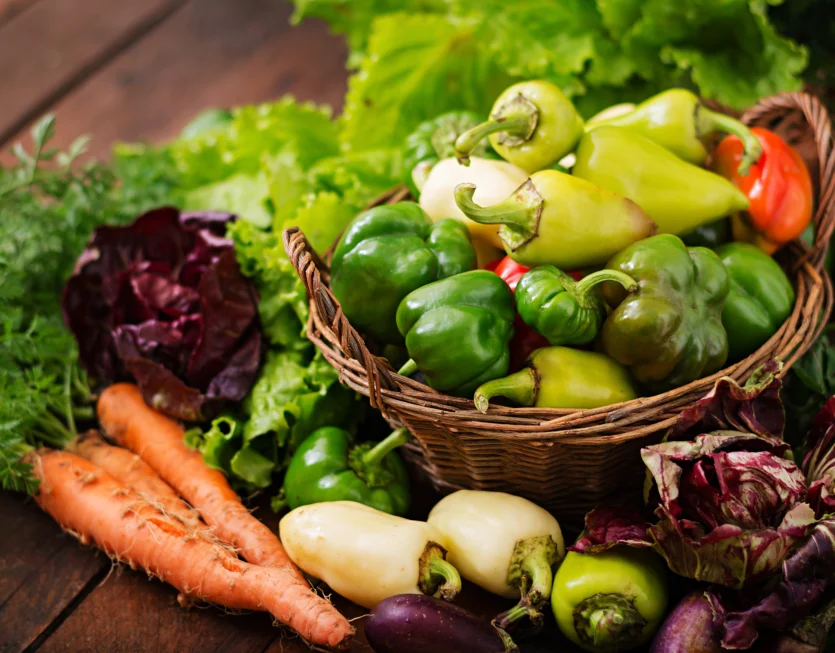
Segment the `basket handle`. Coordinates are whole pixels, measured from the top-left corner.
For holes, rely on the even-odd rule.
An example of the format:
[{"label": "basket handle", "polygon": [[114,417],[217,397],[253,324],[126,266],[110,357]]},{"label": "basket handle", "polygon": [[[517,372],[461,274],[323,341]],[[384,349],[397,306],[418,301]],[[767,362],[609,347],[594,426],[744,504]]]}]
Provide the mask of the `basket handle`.
[{"label": "basket handle", "polygon": [[816,237],[807,259],[819,273],[823,270],[829,246],[830,239],[835,229],[835,152],[832,139],[831,122],[827,109],[819,99],[806,93],[790,92],[764,98],[743,114],[742,121],[747,124],[767,124],[776,119],[782,118],[790,111],[799,111],[813,130],[819,164],[819,198],[813,219]]},{"label": "basket handle", "polygon": [[350,323],[343,313],[340,305],[329,288],[322,280],[322,274],[327,271],[327,267],[310,245],[301,229],[295,226],[283,230],[283,241],[285,250],[304,285],[308,295],[316,304],[319,313],[339,340],[342,351],[363,365],[368,380],[369,398],[373,407],[385,410],[382,398],[382,390],[398,390],[399,386],[393,377],[393,373],[387,361],[372,354],[368,349],[363,339]]}]

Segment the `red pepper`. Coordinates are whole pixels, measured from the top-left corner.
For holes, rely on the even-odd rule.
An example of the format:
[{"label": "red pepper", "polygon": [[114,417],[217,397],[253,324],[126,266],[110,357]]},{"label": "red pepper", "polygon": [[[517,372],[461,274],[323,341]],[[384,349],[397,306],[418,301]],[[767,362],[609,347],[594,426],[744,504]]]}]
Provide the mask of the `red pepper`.
[{"label": "red pepper", "polygon": [[712,169],[728,179],[748,197],[750,204],[746,212],[732,217],[733,239],[753,243],[770,254],[800,235],[811,221],[813,208],[813,189],[810,174],[799,153],[776,134],[766,129],[754,127],[752,131],[762,145],[763,153],[745,176],[740,176],[737,169],[743,153],[743,144],[737,136],[730,135],[724,138],[713,152]]},{"label": "red pepper", "polygon": [[[517,315],[514,325],[514,336],[510,344],[511,358],[511,372],[521,369],[524,363],[533,351],[543,347],[550,346],[548,340],[532,329]],[[500,260],[490,263],[484,268],[494,272],[506,282],[512,291],[514,291],[520,279],[530,268],[519,264],[508,256]],[[571,276],[578,280],[583,276],[582,272],[570,272]]]}]

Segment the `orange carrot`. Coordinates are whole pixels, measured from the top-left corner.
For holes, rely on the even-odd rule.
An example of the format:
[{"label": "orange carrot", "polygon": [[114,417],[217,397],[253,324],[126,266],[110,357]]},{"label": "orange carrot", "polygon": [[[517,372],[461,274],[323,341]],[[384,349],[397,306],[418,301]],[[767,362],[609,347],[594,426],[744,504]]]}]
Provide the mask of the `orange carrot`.
[{"label": "orange carrot", "polygon": [[67,449],[90,461],[152,503],[156,504],[170,516],[180,521],[186,526],[192,528],[207,528],[199,519],[199,515],[185,503],[169,485],[163,481],[155,471],[137,455],[123,448],[110,445],[94,429],[78,436],[68,445]]},{"label": "orange carrot", "polygon": [[277,537],[269,528],[252,516],[242,503],[221,472],[208,467],[199,453],[189,448],[184,441],[184,430],[181,425],[148,406],[144,401],[138,388],[133,384],[119,383],[111,386],[101,393],[97,406],[98,419],[107,436],[119,445],[136,453],[201,514],[220,540],[236,548],[246,560],[253,564],[290,569],[300,581],[305,582],[303,575],[288,557]]},{"label": "orange carrot", "polygon": [[39,505],[65,529],[75,535],[83,544],[92,543],[117,560],[127,562],[133,568],[138,567],[179,589],[185,595],[239,610],[265,610],[315,644],[334,647],[345,647],[355,631],[330,603],[316,594],[288,568],[259,567],[222,554],[216,546],[201,538],[89,461],[67,451],[41,450],[30,455],[34,473],[40,481],[39,491],[35,498]]}]

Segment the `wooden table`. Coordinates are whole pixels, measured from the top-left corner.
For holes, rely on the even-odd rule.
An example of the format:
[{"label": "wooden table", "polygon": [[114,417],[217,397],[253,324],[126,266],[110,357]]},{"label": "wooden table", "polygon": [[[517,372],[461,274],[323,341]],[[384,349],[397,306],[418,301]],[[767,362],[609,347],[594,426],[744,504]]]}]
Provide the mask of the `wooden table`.
[{"label": "wooden table", "polygon": [[[0,0],[0,148],[24,138],[31,122],[48,110],[57,113],[57,145],[65,146],[80,134],[92,133],[91,154],[106,158],[113,141],[159,141],[173,137],[196,112],[207,107],[265,101],[290,92],[300,99],[328,103],[339,111],[346,86],[345,49],[342,40],[329,35],[325,24],[313,20],[291,28],[288,22],[292,7],[279,0]],[[30,499],[0,491],[0,653],[35,651],[157,652],[304,653],[308,646],[275,626],[266,614],[229,615],[214,607],[183,609],[177,606],[174,589],[118,564],[65,534]],[[469,586],[460,603],[487,617],[508,607],[507,603]],[[551,627],[542,635],[521,645],[524,653],[574,651]],[[334,602],[351,619],[366,611],[334,595]],[[419,490],[419,517],[436,498],[428,489]],[[371,650],[361,636],[351,651]],[[256,514],[275,524],[275,517],[263,509]]]}]

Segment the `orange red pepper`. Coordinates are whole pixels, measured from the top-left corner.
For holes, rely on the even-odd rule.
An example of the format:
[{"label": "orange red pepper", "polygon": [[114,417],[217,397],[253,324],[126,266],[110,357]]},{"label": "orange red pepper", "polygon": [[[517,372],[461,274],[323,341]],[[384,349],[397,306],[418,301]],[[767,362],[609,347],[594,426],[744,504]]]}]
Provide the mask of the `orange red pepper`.
[{"label": "orange red pepper", "polygon": [[770,254],[800,235],[811,221],[813,210],[813,189],[810,174],[799,153],[775,133],[755,126],[752,131],[762,145],[763,153],[745,176],[738,174],[739,163],[742,158],[744,149],[742,141],[736,136],[731,135],[724,138],[713,152],[712,169],[729,180],[748,197],[750,204],[747,211],[732,216],[733,240],[753,243]]}]

